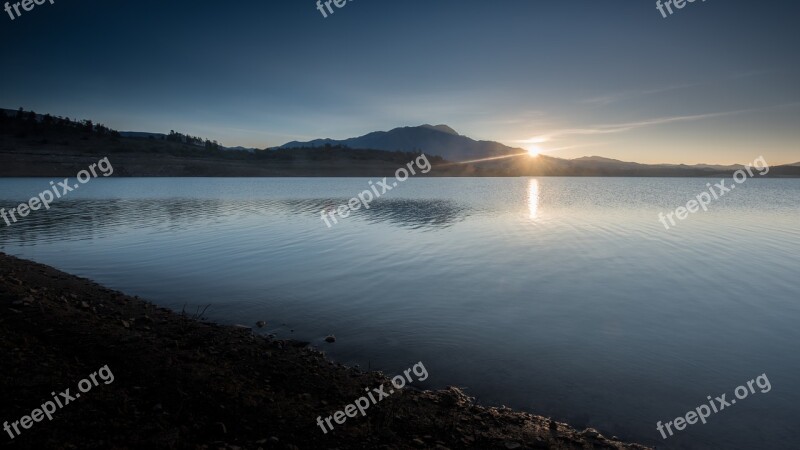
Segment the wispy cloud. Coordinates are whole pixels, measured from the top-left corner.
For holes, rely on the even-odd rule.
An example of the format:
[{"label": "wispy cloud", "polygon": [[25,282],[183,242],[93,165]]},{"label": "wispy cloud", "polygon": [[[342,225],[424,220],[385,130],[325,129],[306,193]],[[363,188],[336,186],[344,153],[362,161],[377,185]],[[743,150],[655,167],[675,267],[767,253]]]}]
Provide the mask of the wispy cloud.
[{"label": "wispy cloud", "polygon": [[701,83],[688,83],[686,84],[682,84],[659,87],[651,89],[630,90],[593,97],[579,101],[578,103],[599,106],[603,106],[620,101],[633,98],[683,89],[699,86]]},{"label": "wispy cloud", "polygon": [[[702,86],[708,82],[697,82],[695,83],[685,83],[665,86],[661,86],[650,89],[643,89],[629,90],[600,95],[578,101],[579,104],[598,106],[605,106],[612,103],[639,97],[669,92]],[[778,71],[771,69],[752,69],[731,74],[724,78],[731,80],[736,80],[756,77],[774,74]]]},{"label": "wispy cloud", "polygon": [[549,141],[567,136],[584,135],[595,135],[620,133],[646,127],[682,122],[701,120],[776,109],[799,106],[800,102],[786,104],[763,108],[746,109],[702,114],[664,117],[634,122],[630,122],[618,124],[609,124],[597,125],[584,128],[573,128],[557,130],[522,141],[517,141],[523,143],[540,143]]}]

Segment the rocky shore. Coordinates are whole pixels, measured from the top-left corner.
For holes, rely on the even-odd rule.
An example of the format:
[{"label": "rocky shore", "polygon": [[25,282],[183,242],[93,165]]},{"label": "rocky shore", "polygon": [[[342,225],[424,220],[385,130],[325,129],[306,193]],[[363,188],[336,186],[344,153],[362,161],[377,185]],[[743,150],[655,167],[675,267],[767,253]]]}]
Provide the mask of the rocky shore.
[{"label": "rocky shore", "polygon": [[438,392],[403,389],[369,409],[366,417],[354,417],[325,435],[315,421],[318,416],[326,417],[363,395],[365,389],[389,383],[389,379],[379,372],[365,372],[331,362],[320,352],[301,342],[262,338],[246,328],[217,325],[171,311],[49,267],[0,253],[0,420],[14,423],[68,387],[76,393],[78,382],[107,364],[115,379],[111,384],[102,383],[53,414],[53,420],[43,419],[13,438],[1,430],[5,449],[64,449],[200,448],[205,449],[447,449],[647,449],[640,445],[623,443],[591,429],[580,431],[547,418],[503,408],[482,407],[454,386]]}]

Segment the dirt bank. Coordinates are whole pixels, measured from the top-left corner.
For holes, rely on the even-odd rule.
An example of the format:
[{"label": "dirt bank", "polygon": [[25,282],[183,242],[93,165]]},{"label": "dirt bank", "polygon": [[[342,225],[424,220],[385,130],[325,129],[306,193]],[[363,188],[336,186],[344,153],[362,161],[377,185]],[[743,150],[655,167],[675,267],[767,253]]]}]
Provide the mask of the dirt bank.
[{"label": "dirt bank", "polygon": [[230,448],[263,449],[434,448],[518,449],[539,448],[564,449],[643,449],[647,447],[607,439],[594,430],[578,431],[540,416],[510,410],[477,406],[457,388],[434,392],[405,389],[369,408],[366,417],[351,418],[325,435],[315,421],[318,416],[326,417],[363,395],[365,389],[390,383],[381,373],[367,373],[330,362],[322,354],[300,342],[264,339],[245,329],[203,323],[46,266],[0,254],[0,421],[16,422],[66,388],[78,393],[78,382],[107,364],[115,379],[109,385],[102,382],[54,413],[52,422],[45,418],[13,439],[1,429],[5,448],[31,449],[52,448]]}]

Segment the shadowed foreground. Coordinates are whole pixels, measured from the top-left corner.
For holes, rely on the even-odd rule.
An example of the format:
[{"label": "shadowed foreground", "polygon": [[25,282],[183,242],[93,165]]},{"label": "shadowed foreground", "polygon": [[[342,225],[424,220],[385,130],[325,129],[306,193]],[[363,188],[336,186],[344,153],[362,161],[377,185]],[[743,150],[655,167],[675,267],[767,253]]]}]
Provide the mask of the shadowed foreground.
[{"label": "shadowed foreground", "polygon": [[42,419],[13,439],[2,431],[3,441],[7,448],[178,448],[317,449],[352,448],[643,449],[647,447],[607,439],[594,430],[578,431],[543,417],[504,409],[480,407],[455,387],[435,392],[404,389],[368,409],[366,417],[356,416],[325,435],[315,422],[318,416],[326,417],[363,395],[365,390],[390,381],[378,372],[367,373],[330,362],[321,353],[299,342],[265,339],[245,329],[200,322],[43,265],[0,254],[0,399],[0,421],[15,422],[69,387],[75,394],[78,382],[107,364],[115,379],[111,384],[102,383],[53,414],[53,420]]}]

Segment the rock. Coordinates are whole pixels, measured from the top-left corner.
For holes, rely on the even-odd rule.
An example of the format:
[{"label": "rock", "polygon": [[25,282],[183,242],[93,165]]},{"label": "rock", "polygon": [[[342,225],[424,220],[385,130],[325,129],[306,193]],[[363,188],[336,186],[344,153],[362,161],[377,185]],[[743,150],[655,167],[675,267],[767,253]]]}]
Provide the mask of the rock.
[{"label": "rock", "polygon": [[126,320],[121,320],[122,324],[126,329],[129,328],[130,328],[130,326],[129,322],[125,321]]},{"label": "rock", "polygon": [[258,328],[262,328],[266,326],[268,324],[264,321],[258,321],[256,324]]},{"label": "rock", "polygon": [[412,442],[413,444],[418,447],[425,447],[425,444],[421,439],[417,438],[416,438],[412,440]]},{"label": "rock", "polygon": [[588,428],[579,434],[583,436],[590,439],[598,439],[602,438],[602,436],[596,429],[590,428]]},{"label": "rock", "polygon": [[506,441],[504,444],[505,448],[508,449],[517,449],[522,447],[522,445],[516,442]]},{"label": "rock", "polygon": [[332,335],[328,335],[325,339],[325,341],[329,343],[333,343],[336,341],[336,337],[335,336],[331,334]]}]

